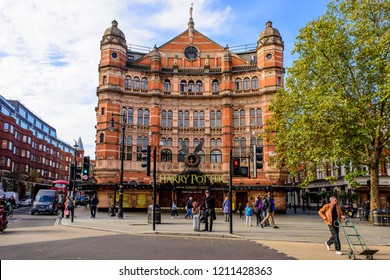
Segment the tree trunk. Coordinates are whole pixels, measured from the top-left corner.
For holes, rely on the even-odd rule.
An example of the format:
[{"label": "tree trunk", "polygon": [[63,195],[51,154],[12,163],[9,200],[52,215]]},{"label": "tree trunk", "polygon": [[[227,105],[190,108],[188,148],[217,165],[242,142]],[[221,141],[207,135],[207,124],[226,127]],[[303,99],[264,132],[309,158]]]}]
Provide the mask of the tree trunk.
[{"label": "tree trunk", "polygon": [[379,191],[379,161],[381,150],[382,149],[375,149],[375,151],[373,157],[373,164],[371,165],[370,174],[371,183],[370,194],[370,218],[371,222],[373,221],[372,216],[372,212],[375,210],[380,208]]}]

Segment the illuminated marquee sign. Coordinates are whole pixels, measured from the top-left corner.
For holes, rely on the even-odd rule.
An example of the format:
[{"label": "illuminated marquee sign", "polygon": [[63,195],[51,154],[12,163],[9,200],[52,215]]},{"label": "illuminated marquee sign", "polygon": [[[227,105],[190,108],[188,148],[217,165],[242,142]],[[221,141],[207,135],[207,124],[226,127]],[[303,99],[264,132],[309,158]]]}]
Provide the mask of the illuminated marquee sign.
[{"label": "illuminated marquee sign", "polygon": [[224,177],[220,175],[208,175],[210,176],[204,175],[191,174],[183,175],[176,175],[160,174],[159,179],[160,184],[170,183],[177,189],[207,189],[211,184],[216,183],[227,183]]}]

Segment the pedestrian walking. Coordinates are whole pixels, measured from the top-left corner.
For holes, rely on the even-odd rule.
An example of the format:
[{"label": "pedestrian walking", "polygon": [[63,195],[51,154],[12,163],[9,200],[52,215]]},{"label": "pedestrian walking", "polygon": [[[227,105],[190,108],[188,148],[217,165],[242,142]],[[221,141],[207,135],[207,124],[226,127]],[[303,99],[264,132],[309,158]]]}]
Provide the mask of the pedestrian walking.
[{"label": "pedestrian walking", "polygon": [[90,202],[91,204],[91,210],[90,208],[91,214],[91,218],[95,218],[96,214],[97,206],[99,202],[99,201],[96,194],[94,194]]},{"label": "pedestrian walking", "polygon": [[368,199],[364,204],[364,220],[369,221],[370,207],[370,202]]},{"label": "pedestrian walking", "polygon": [[179,218],[177,205],[175,200],[172,204],[171,211],[171,218],[174,218],[176,216],[178,218]]},{"label": "pedestrian walking", "polygon": [[239,203],[238,208],[239,214],[239,218],[242,219],[244,218],[243,213],[243,207],[242,203]]},{"label": "pedestrian walking", "polygon": [[187,200],[185,208],[186,210],[186,214],[184,218],[186,219],[188,218],[192,219],[193,217],[192,211],[193,205],[192,207],[193,199],[191,196],[188,201]]},{"label": "pedestrian walking", "polygon": [[261,228],[264,228],[264,224],[269,220],[270,224],[272,225],[274,229],[278,229],[279,227],[275,225],[274,218],[275,203],[273,198],[273,194],[270,192],[268,192],[267,197],[264,201],[263,205],[263,209],[266,209],[267,214],[266,215],[264,219],[262,220],[260,224]]},{"label": "pedestrian walking", "polygon": [[246,222],[245,222],[247,227],[252,226],[252,220],[253,210],[249,202],[246,205],[245,212]]},{"label": "pedestrian walking", "polygon": [[261,199],[260,196],[257,196],[254,207],[254,212],[256,216],[256,226],[258,226],[259,228],[262,218],[263,204]]},{"label": "pedestrian walking", "polygon": [[331,236],[329,240],[325,242],[326,248],[329,252],[331,249],[331,245],[334,244],[337,255],[342,255],[341,249],[341,245],[339,237],[339,224],[340,219],[345,219],[345,217],[342,213],[341,208],[338,204],[338,199],[333,195],[330,199],[330,203],[324,205],[318,212],[319,216],[323,219],[328,226],[331,233]]},{"label": "pedestrian walking", "polygon": [[229,222],[230,220],[230,213],[231,205],[230,201],[228,197],[225,197],[225,199],[223,203],[222,204],[223,211],[225,218],[225,222]]},{"label": "pedestrian walking", "polygon": [[194,201],[193,204],[192,213],[193,211],[193,230],[196,231],[200,231],[200,213],[199,205],[197,201]]},{"label": "pedestrian walking", "polygon": [[71,214],[73,207],[73,201],[71,197],[69,196],[68,196],[65,202],[65,218],[69,218]]}]

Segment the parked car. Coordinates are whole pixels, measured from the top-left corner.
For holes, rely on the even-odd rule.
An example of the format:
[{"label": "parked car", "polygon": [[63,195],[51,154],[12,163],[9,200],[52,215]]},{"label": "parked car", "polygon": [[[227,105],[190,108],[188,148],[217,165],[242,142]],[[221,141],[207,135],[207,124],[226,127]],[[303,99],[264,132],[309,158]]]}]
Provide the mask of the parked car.
[{"label": "parked car", "polygon": [[23,206],[31,206],[32,204],[32,199],[30,198],[26,198],[28,199],[22,199],[20,205]]}]

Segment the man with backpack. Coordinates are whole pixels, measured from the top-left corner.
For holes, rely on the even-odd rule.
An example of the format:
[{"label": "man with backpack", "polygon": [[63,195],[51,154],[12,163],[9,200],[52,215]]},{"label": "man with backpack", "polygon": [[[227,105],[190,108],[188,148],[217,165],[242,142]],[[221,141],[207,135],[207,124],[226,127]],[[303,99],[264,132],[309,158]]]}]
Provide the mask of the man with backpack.
[{"label": "man with backpack", "polygon": [[263,204],[263,208],[266,209],[267,213],[266,217],[262,220],[260,224],[261,228],[264,228],[264,224],[268,219],[274,229],[278,229],[279,227],[276,226],[274,222],[274,215],[275,205],[272,193],[270,192],[269,191],[266,199],[265,199]]}]

